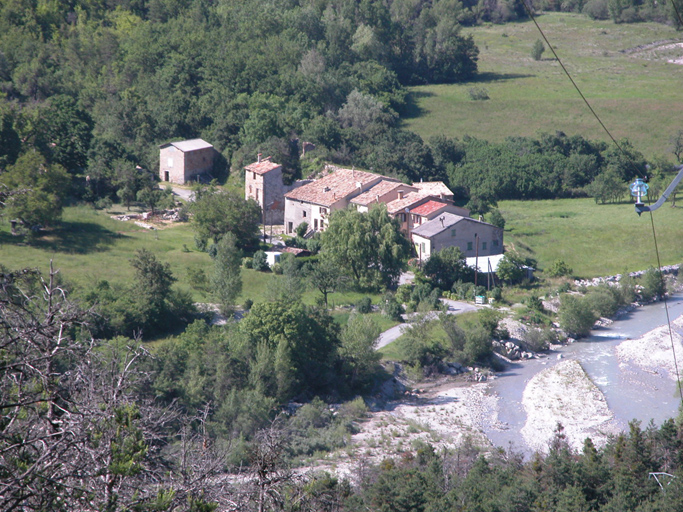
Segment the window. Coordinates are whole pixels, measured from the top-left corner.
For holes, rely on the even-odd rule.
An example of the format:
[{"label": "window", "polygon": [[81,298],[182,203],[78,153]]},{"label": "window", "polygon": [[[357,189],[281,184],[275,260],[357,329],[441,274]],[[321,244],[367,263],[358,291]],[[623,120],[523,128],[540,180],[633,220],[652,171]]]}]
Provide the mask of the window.
[{"label": "window", "polygon": [[456,229],[451,229],[451,237],[455,237],[456,235]]},{"label": "window", "polygon": [[421,244],[421,248],[423,255],[426,251],[425,246],[425,244],[423,241]]},{"label": "window", "polygon": [[492,245],[494,247],[498,247],[499,245],[499,244],[498,240],[493,240]]},{"label": "window", "polygon": [[468,242],[467,245],[467,250],[469,251],[473,250],[473,244],[472,242]]},{"label": "window", "polygon": [[256,173],[255,172],[251,173],[253,174],[253,179],[256,179]]},{"label": "window", "polygon": [[306,211],[302,211],[302,216],[305,218],[307,216],[307,212]]},{"label": "window", "polygon": [[292,222],[288,222],[288,233],[291,233],[293,230],[293,224]]},{"label": "window", "polygon": [[173,159],[172,157],[168,157],[167,162],[168,167],[173,167],[174,163]]},{"label": "window", "polygon": [[326,215],[328,212],[327,208],[321,207],[320,208],[320,214],[322,215]]},{"label": "window", "polygon": [[483,242],[482,245],[482,250],[486,250],[487,248],[487,242]]},{"label": "window", "polygon": [[314,229],[317,230],[318,230],[318,219],[314,219]]},{"label": "window", "polygon": [[406,221],[406,214],[404,213],[400,213],[399,216],[398,216],[401,223],[405,223]]},{"label": "window", "polygon": [[249,185],[249,193],[251,196],[252,192],[252,185]]}]

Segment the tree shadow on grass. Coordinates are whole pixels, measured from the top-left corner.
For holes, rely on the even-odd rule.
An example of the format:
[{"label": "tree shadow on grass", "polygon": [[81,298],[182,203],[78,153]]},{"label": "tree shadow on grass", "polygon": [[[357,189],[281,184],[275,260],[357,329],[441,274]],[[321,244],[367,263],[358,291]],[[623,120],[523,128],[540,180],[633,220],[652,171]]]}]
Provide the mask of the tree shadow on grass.
[{"label": "tree shadow on grass", "polygon": [[406,103],[401,112],[402,116],[401,117],[405,119],[418,118],[426,114],[425,110],[418,105],[420,99],[436,96],[434,93],[426,91],[410,91],[406,97]]},{"label": "tree shadow on grass", "polygon": [[477,84],[511,80],[519,79],[524,78],[529,78],[535,76],[531,74],[507,73],[482,72],[477,74],[474,78],[467,83]]},{"label": "tree shadow on grass", "polygon": [[[96,223],[92,223],[73,221],[66,221],[53,228],[41,231],[35,239],[31,241],[30,246],[46,251],[70,254],[85,254],[106,251],[118,240],[127,236],[110,230],[109,230]],[[17,244],[26,244],[24,237],[14,236],[7,232],[0,232],[0,243]]]}]

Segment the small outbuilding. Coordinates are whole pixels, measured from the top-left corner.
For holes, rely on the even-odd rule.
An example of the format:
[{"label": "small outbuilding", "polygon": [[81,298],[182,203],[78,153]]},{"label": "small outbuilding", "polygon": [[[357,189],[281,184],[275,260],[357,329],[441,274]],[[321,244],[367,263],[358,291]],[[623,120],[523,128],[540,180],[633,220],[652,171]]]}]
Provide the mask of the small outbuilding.
[{"label": "small outbuilding", "polygon": [[192,139],[183,141],[167,143],[160,146],[160,160],[159,175],[162,182],[178,184],[184,184],[196,180],[198,176],[212,171],[214,162],[215,150],[211,144],[201,139]]}]

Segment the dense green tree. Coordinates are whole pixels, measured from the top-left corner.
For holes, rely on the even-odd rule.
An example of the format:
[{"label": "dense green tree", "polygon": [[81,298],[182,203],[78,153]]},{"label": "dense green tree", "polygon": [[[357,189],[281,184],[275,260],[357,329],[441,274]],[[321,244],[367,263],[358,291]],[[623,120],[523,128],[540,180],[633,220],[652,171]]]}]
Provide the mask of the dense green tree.
[{"label": "dense green tree", "polygon": [[501,281],[512,284],[521,282],[526,277],[526,271],[525,267],[527,263],[525,260],[516,253],[508,252],[501,260],[496,271],[497,276]]},{"label": "dense green tree", "polygon": [[28,230],[40,226],[48,226],[53,225],[61,219],[62,208],[69,190],[71,179],[65,169],[58,164],[49,165],[39,153],[32,151],[23,155],[4,172],[0,174],[0,184],[5,186],[9,191],[13,192],[6,202],[3,214],[7,219],[18,219]]},{"label": "dense green tree", "polygon": [[341,268],[362,287],[378,288],[382,286],[389,287],[395,285],[409,255],[410,247],[405,237],[400,233],[398,222],[390,217],[384,205],[372,207],[368,213],[361,213],[354,209],[336,211],[331,215],[329,227],[322,235],[323,253]]},{"label": "dense green tree", "polygon": [[241,251],[237,248],[235,238],[232,233],[228,233],[218,242],[214,262],[213,272],[210,279],[212,292],[217,296],[220,302],[222,312],[228,314],[242,290],[241,262],[242,256]]},{"label": "dense green tree", "polygon": [[448,247],[437,252],[433,253],[425,264],[423,270],[426,277],[429,278],[433,285],[438,287],[449,292],[453,285],[457,281],[469,281],[473,279],[473,271],[466,264],[465,258],[461,250],[457,247]]},{"label": "dense green tree", "polygon": [[241,249],[253,247],[258,237],[261,211],[257,203],[251,199],[247,201],[239,193],[231,191],[217,191],[209,189],[200,193],[198,199],[190,206],[193,214],[192,222],[197,234],[197,238],[204,243],[211,239],[216,244],[224,234],[229,232],[235,234],[236,244]]},{"label": "dense green tree", "polygon": [[253,386],[265,395],[285,400],[294,396],[307,393],[318,393],[326,390],[333,383],[335,376],[333,369],[337,354],[339,328],[329,315],[320,311],[308,309],[300,303],[288,301],[255,304],[240,325],[240,330],[246,336],[245,347],[249,354],[250,374],[249,379]]},{"label": "dense green tree", "polygon": [[347,279],[342,270],[332,258],[323,256],[317,262],[310,265],[307,271],[307,275],[310,283],[315,288],[323,295],[323,301],[326,308],[328,305],[328,295],[339,290],[344,286]]},{"label": "dense green tree", "polygon": [[381,331],[370,315],[353,314],[349,318],[347,325],[341,330],[339,354],[342,359],[344,367],[344,372],[348,377],[348,383],[352,388],[364,383],[375,369],[382,355],[374,349]]}]

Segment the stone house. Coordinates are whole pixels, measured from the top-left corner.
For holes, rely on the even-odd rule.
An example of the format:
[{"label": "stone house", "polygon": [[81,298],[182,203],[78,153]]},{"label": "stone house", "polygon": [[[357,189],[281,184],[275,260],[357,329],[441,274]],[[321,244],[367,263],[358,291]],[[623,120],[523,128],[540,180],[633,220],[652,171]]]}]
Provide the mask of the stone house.
[{"label": "stone house", "polygon": [[270,157],[262,158],[260,152],[257,157],[257,161],[245,167],[245,199],[254,199],[260,206],[263,213],[263,224],[280,224],[284,222],[285,200],[285,193],[306,184],[311,180],[300,180],[286,186],[283,182],[283,170],[281,165],[272,161]]},{"label": "stone house", "polygon": [[215,149],[211,144],[201,139],[193,139],[160,145],[160,159],[159,176],[161,181],[176,184],[185,184],[196,179],[199,175],[211,172],[214,164]]},{"label": "stone house", "polygon": [[469,210],[456,206],[449,200],[418,190],[419,191],[398,198],[394,201],[387,203],[387,207],[389,214],[398,219],[403,233],[409,238],[415,227],[419,226],[445,212],[451,213],[465,217],[469,217]]},{"label": "stone house", "polygon": [[420,261],[426,261],[432,254],[445,248],[455,246],[460,248],[466,258],[479,256],[480,257],[489,256],[503,253],[503,229],[497,227],[485,222],[451,213],[445,212],[419,226],[414,228],[412,232],[412,241]]},{"label": "stone house", "polygon": [[292,234],[301,223],[306,222],[311,230],[318,231],[324,230],[328,224],[328,218],[331,212],[346,208],[354,197],[362,194],[382,181],[399,182],[394,179],[372,173],[352,169],[334,168],[330,167],[331,171],[325,176],[293,190],[285,194],[285,230],[286,234]]}]

